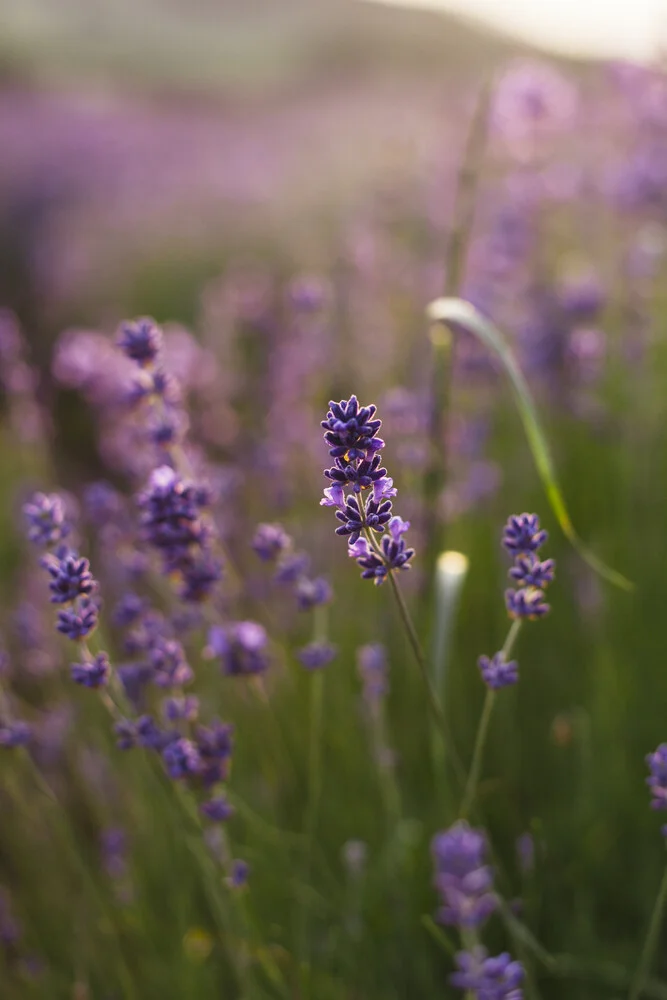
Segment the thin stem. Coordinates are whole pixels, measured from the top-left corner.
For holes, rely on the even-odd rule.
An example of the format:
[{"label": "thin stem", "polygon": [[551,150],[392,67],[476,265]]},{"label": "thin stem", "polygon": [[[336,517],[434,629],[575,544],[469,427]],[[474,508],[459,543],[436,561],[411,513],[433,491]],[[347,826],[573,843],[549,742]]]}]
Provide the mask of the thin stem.
[{"label": "thin stem", "polygon": [[406,603],[394,572],[390,571],[387,575],[398,606],[400,615],[426,690],[431,711],[441,730],[444,742],[447,743],[446,720],[436,691],[428,669],[428,665]]},{"label": "thin stem", "polygon": [[629,1000],[638,1000],[643,990],[655,950],[664,910],[667,899],[667,868],[666,866],[654,907],[639,963],[629,994]]},{"label": "thin stem", "polygon": [[[480,776],[485,746],[496,697],[496,691],[491,688],[487,688],[486,694],[476,736],[471,766],[459,814],[461,819],[467,818],[474,803]],[[511,625],[501,652],[504,659],[508,659],[522,624],[521,620],[517,619]]]},{"label": "thin stem", "polygon": [[[447,463],[446,444],[448,415],[451,393],[453,350],[452,334],[440,326],[432,330],[431,338],[433,350],[432,360],[431,403],[429,418],[429,462],[425,473],[423,486],[424,502],[425,551],[428,559],[423,578],[424,590],[430,587],[436,559],[444,546],[442,527],[438,511],[438,502],[446,479]],[[486,145],[488,113],[491,88],[488,83],[483,87],[470,124],[457,181],[453,206],[454,215],[445,253],[446,272],[444,294],[451,297],[458,294],[462,283],[473,225],[478,183]]]}]

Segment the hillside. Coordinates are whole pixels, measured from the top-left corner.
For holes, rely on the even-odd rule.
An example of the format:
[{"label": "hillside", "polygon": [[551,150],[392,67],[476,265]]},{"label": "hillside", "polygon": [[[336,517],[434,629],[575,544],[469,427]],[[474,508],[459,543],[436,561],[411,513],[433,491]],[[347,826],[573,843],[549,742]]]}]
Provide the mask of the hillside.
[{"label": "hillside", "polygon": [[520,48],[519,44],[481,27],[436,12],[388,7],[356,0],[199,0],[193,3],[174,0],[58,0],[5,0],[0,18],[0,69],[10,78],[69,86],[83,79],[120,88],[248,96],[292,89],[311,82],[403,73],[424,76],[482,72]]}]

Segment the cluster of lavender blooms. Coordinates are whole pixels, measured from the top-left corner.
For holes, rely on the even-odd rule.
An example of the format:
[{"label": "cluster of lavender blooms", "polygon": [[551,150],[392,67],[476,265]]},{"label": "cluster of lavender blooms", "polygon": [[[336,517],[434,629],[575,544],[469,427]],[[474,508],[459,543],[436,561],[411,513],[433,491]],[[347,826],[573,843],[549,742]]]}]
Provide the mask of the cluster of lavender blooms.
[{"label": "cluster of lavender blooms", "polygon": [[[540,528],[538,515],[525,513],[511,516],[504,527],[502,543],[508,552],[514,556],[514,562],[508,573],[516,586],[505,591],[505,602],[509,617],[515,621],[537,619],[548,613],[549,606],[544,599],[544,588],[554,580],[555,565],[552,559],[541,561],[537,553],[547,539],[548,533]],[[506,659],[505,651],[501,650],[490,657],[483,655],[478,659],[478,665],[485,684],[491,689],[497,689],[514,684],[518,681],[518,665],[516,661]]]},{"label": "cluster of lavender blooms", "polygon": [[493,870],[486,861],[487,843],[484,832],[470,827],[464,820],[433,837],[431,848],[435,869],[435,886],[443,902],[438,914],[439,922],[457,927],[466,941],[475,942],[456,956],[457,970],[450,978],[452,985],[468,992],[478,1000],[521,1000],[523,993],[521,987],[524,977],[523,966],[505,953],[491,957],[478,942],[479,929],[497,908],[498,901],[493,889]]},{"label": "cluster of lavender blooms", "polygon": [[348,553],[362,569],[361,578],[373,580],[376,585],[381,585],[392,571],[409,569],[414,549],[408,548],[403,535],[411,525],[392,513],[392,499],[397,491],[381,462],[380,452],[384,447],[384,441],[377,436],[382,422],[375,417],[376,405],[361,406],[354,394],[349,400],[331,401],[326,419],[322,422],[333,465],[323,473],[332,485],[325,489],[321,505],[336,508],[336,517],[341,522],[335,533],[348,538]]}]

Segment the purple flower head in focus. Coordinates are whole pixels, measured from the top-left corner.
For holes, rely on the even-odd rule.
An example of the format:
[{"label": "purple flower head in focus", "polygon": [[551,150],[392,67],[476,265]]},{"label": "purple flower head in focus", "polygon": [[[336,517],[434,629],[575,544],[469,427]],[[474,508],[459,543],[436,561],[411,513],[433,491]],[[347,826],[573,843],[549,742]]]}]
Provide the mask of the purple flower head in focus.
[{"label": "purple flower head in focus", "polygon": [[268,636],[262,625],[251,621],[242,621],[223,626],[213,626],[209,632],[209,648],[212,654],[221,661],[223,673],[231,676],[248,675],[256,675],[265,672],[269,665],[268,652]]},{"label": "purple flower head in focus", "polygon": [[496,690],[517,683],[518,679],[518,665],[516,661],[507,661],[501,651],[490,658],[484,655],[479,657],[478,664],[483,680],[487,687]]},{"label": "purple flower head in focus", "polygon": [[383,447],[384,442],[376,436],[382,421],[373,418],[377,409],[375,405],[360,406],[355,395],[348,400],[330,401],[326,420],[322,421],[322,426],[325,430],[325,440],[329,446],[329,452],[332,458],[344,457],[349,460],[364,459]]},{"label": "purple flower head in focus", "polygon": [[510,618],[515,620],[521,619],[535,620],[549,613],[550,607],[545,601],[543,591],[532,587],[527,587],[516,590],[508,589],[505,594],[506,607]]},{"label": "purple flower head in focus", "polygon": [[534,514],[522,513],[524,514],[511,516],[505,526],[503,532],[502,543],[509,553],[514,556],[522,554],[536,552],[548,538],[548,533],[540,528],[538,515]]},{"label": "purple flower head in focus", "polygon": [[464,821],[459,821],[449,829],[436,835],[432,842],[431,851],[435,867],[435,885],[442,898],[442,904],[438,917],[443,923],[456,925],[462,928],[476,927],[483,923],[496,908],[496,898],[493,892],[493,871],[486,863],[487,842],[483,832],[472,828]]},{"label": "purple flower head in focus", "polygon": [[513,566],[509,569],[509,576],[521,587],[529,587],[537,589],[542,589],[554,580],[555,564],[553,559],[542,561],[532,553],[516,555]]},{"label": "purple flower head in focus", "polygon": [[456,959],[458,970],[450,976],[450,983],[458,989],[469,991],[477,1000],[522,1000],[523,996],[522,985],[525,975],[523,967],[520,962],[514,961],[507,952],[494,957],[488,957],[486,950],[480,946],[470,951],[457,954]]},{"label": "purple flower head in focus", "polygon": [[348,546],[348,554],[355,559],[362,570],[361,578],[372,579],[376,585],[381,585],[392,570],[406,570],[411,568],[409,564],[414,554],[414,549],[407,547],[402,535],[409,527],[409,522],[405,522],[399,516],[395,516],[390,519],[387,532],[380,537],[380,552],[376,551],[363,537]]}]

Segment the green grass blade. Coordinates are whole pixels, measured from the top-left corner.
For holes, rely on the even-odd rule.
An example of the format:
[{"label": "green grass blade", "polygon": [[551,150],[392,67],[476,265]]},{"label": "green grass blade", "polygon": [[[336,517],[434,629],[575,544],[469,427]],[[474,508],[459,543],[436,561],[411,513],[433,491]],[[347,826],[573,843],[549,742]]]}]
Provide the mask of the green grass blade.
[{"label": "green grass blade", "polygon": [[499,329],[466,301],[456,298],[441,298],[432,302],[427,309],[428,320],[433,324],[442,324],[451,328],[462,327],[477,338],[499,358],[512,387],[532,455],[551,507],[563,532],[578,553],[595,572],[613,584],[625,590],[633,590],[634,584],[616,570],[609,567],[585,545],[576,532],[569,515],[563,494],[558,483],[553,462],[545,435],[541,427],[530,389],[511,349]]}]

